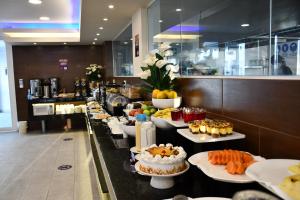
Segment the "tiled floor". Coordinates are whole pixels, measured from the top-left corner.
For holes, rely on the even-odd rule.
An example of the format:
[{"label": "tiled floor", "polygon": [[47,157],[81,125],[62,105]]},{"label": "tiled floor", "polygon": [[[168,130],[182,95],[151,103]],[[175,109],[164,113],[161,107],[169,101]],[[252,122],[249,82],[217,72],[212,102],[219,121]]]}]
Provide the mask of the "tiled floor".
[{"label": "tiled floor", "polygon": [[[21,136],[17,133],[0,133],[0,200],[96,200],[100,199],[93,166],[89,142],[87,133],[83,132],[69,132],[67,133],[37,134],[30,134]],[[71,169],[63,171],[58,170],[57,167],[64,164],[72,165]],[[63,138],[74,138],[69,141],[64,141]]]}]

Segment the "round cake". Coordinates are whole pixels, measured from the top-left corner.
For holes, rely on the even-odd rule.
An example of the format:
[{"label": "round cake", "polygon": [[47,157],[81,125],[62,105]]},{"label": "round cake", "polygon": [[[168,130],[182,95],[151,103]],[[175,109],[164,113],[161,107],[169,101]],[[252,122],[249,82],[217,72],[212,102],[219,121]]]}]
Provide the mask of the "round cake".
[{"label": "round cake", "polygon": [[186,169],[186,167],[187,167],[185,163],[186,153],[182,147],[173,146],[172,144],[161,144],[158,146],[154,144],[147,148],[142,149],[142,150],[139,162],[140,162],[139,169],[143,172],[151,174],[166,175],[177,173],[182,171]]}]

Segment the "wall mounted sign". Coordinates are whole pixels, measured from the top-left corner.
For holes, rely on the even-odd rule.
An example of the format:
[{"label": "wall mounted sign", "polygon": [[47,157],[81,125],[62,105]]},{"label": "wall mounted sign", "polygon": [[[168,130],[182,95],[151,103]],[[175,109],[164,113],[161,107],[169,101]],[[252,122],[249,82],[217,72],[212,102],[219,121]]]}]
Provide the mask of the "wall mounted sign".
[{"label": "wall mounted sign", "polygon": [[138,34],[136,35],[135,36],[135,57],[139,57],[139,34]]},{"label": "wall mounted sign", "polygon": [[60,69],[67,70],[68,68],[68,59],[59,59],[59,65]]}]

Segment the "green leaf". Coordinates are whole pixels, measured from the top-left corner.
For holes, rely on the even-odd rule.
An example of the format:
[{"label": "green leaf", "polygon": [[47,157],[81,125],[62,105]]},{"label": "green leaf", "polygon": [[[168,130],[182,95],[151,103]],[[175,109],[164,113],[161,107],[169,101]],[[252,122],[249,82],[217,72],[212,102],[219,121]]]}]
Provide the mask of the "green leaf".
[{"label": "green leaf", "polygon": [[155,55],[158,60],[163,60],[164,59],[160,54],[156,53]]},{"label": "green leaf", "polygon": [[141,67],[142,71],[145,71],[149,69],[149,67]]}]

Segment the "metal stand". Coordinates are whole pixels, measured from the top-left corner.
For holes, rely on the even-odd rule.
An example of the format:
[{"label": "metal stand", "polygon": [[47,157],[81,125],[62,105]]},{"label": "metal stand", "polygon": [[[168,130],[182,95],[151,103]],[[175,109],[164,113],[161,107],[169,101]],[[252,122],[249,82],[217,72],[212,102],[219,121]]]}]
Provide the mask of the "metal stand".
[{"label": "metal stand", "polygon": [[46,133],[46,124],[45,120],[41,120],[42,133]]}]

